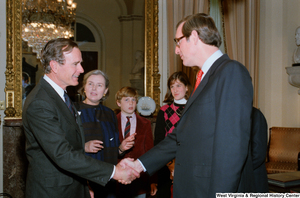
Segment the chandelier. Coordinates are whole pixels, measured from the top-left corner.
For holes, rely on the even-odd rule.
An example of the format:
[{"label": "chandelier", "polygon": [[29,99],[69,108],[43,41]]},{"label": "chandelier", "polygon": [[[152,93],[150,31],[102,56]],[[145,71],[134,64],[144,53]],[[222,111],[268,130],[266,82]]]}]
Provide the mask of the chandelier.
[{"label": "chandelier", "polygon": [[74,36],[74,31],[72,27],[75,21],[76,3],[73,3],[73,0],[22,0],[22,39],[27,42],[29,47],[31,47],[33,52],[37,53],[37,58],[40,59],[41,51],[47,42],[52,39],[59,38],[69,38]]}]

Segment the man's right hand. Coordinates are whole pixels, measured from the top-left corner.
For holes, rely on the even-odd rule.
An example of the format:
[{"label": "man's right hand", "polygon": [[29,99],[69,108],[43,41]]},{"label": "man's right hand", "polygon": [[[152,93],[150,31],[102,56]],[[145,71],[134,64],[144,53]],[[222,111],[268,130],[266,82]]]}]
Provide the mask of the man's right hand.
[{"label": "man's right hand", "polygon": [[[128,164],[128,162],[133,162],[133,159],[127,158],[119,162],[116,166],[115,173],[113,177],[113,179],[114,179],[123,184],[129,184],[135,179],[140,177],[140,174],[136,170],[126,164]],[[126,162],[123,161],[125,160]]]},{"label": "man's right hand", "polygon": [[[126,158],[122,160],[122,162],[121,160],[119,164],[123,167],[130,167],[136,171],[138,173],[142,173],[140,172],[144,171],[144,169],[140,162],[138,160],[132,161],[134,160],[130,158]],[[117,180],[121,183],[124,183],[124,181],[122,180]]]}]

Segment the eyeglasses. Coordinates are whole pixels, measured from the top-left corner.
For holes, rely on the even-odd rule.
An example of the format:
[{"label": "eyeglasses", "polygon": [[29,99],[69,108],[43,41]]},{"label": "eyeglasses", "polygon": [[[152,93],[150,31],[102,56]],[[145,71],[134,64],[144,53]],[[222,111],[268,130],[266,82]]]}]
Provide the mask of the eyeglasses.
[{"label": "eyeglasses", "polygon": [[186,36],[182,36],[178,38],[174,38],[174,41],[177,46],[181,45],[180,44],[181,39],[182,39]]}]

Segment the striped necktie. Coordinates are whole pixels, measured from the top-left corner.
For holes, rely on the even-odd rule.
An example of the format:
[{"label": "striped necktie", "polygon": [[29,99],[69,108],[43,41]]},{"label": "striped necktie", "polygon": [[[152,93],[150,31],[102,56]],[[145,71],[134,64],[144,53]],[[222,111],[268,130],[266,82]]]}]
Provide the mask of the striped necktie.
[{"label": "striped necktie", "polygon": [[130,122],[130,118],[133,116],[126,116],[127,120],[124,132],[124,139],[126,139],[130,134],[130,126],[131,128]]}]

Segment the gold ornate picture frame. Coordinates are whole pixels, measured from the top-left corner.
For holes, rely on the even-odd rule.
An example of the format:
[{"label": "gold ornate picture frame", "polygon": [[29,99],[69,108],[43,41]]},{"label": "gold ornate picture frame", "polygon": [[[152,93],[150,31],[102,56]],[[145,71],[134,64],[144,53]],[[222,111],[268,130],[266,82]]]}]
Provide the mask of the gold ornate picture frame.
[{"label": "gold ornate picture frame", "polygon": [[[22,119],[22,40],[21,36],[22,32],[22,14],[21,12],[22,0],[6,0],[7,24],[6,23],[7,31],[7,62],[5,74],[6,77],[5,92],[6,103],[5,118],[6,125],[10,125],[10,123],[21,123]],[[156,104],[156,108],[158,111],[160,104],[160,76],[158,68],[158,0],[145,0],[145,72],[145,80],[144,84],[145,88],[145,95],[153,98]]]},{"label": "gold ornate picture frame", "polygon": [[21,0],[6,0],[7,4],[6,8],[7,18],[7,25],[6,23],[7,31],[7,58],[6,62],[7,62],[5,74],[6,77],[5,92],[6,101],[5,120],[21,120],[22,118],[22,57],[22,47],[21,28],[22,24],[21,11]]}]

